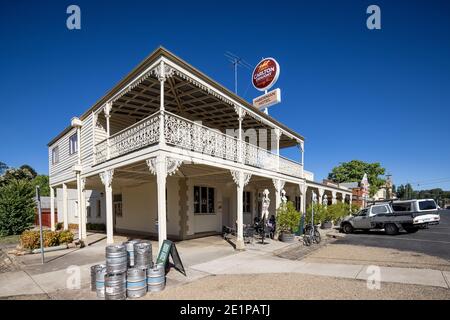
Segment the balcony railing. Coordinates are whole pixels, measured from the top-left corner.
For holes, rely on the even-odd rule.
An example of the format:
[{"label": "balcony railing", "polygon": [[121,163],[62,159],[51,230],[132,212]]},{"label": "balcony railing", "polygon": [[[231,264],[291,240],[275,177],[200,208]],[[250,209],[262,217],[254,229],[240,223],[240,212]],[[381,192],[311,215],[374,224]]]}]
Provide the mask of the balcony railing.
[{"label": "balcony railing", "polygon": [[[183,149],[234,162],[240,162],[239,151],[239,140],[232,136],[228,135],[216,130],[178,116],[168,112],[164,112],[164,136],[166,144]],[[158,112],[111,136],[109,140],[109,156],[108,153],[108,139],[101,142],[96,145],[95,154],[96,164],[102,163],[106,161],[149,146],[158,142],[160,133],[160,113]],[[274,154],[267,150],[246,142],[242,142],[242,162],[246,165],[277,172],[300,178],[302,175],[302,168],[301,164]]]},{"label": "balcony railing", "polygon": [[224,134],[217,130],[212,129],[167,112],[165,114],[165,127],[164,131],[166,143],[172,145],[185,149],[220,158],[236,162],[238,159],[238,155],[237,150],[238,140],[234,137]]},{"label": "balcony railing", "polygon": [[96,145],[95,159],[97,164],[107,161],[109,159],[115,158],[151,145],[159,141],[159,112],[154,114],[111,136],[109,140],[109,157],[108,154],[108,139],[104,140]]}]

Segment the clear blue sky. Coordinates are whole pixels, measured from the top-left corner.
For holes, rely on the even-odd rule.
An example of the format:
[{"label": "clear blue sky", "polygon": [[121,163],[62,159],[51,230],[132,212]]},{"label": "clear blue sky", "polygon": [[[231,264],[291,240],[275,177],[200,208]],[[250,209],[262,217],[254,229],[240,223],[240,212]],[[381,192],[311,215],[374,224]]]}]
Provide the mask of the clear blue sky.
[{"label": "clear blue sky", "polygon": [[[283,102],[270,110],[271,115],[306,137],[305,168],[316,173],[316,180],[322,179],[337,163],[354,159],[381,162],[393,176],[395,183],[424,181],[429,183],[415,188],[450,187],[450,1],[223,1],[77,1],[69,1],[3,1],[0,10],[0,131],[1,137],[0,160],[13,167],[28,163],[42,173],[48,172],[46,143],[69,124],[71,117],[80,115],[153,50],[162,45],[227,87],[233,90],[233,72],[223,53],[228,50],[255,64],[264,56],[274,56],[281,64],[281,75],[277,85],[282,89]],[[382,12],[382,30],[371,31],[366,28],[366,7],[371,4],[379,4]],[[66,27],[66,7],[71,4],[80,5],[82,14],[81,31],[69,31]],[[259,94],[250,84],[250,71],[243,68],[240,72],[239,92],[248,101]],[[298,155],[288,150],[287,156],[298,159]],[[429,182],[447,178],[446,182]]]}]

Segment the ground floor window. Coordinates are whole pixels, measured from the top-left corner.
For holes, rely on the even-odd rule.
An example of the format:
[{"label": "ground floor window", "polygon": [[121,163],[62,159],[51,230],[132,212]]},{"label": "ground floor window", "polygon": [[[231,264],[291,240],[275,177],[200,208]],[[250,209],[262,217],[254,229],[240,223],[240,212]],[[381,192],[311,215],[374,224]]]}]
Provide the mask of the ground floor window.
[{"label": "ground floor window", "polygon": [[213,214],[215,211],[215,189],[210,187],[194,186],[194,213],[203,214]]},{"label": "ground floor window", "polygon": [[97,216],[98,218],[101,217],[101,200],[97,200]]},{"label": "ground floor window", "polygon": [[250,213],[251,211],[251,192],[245,191],[243,193],[243,212],[246,213]]},{"label": "ground floor window", "polygon": [[295,205],[296,211],[300,212],[301,210],[301,197],[299,196],[295,196]]},{"label": "ground floor window", "polygon": [[113,205],[114,215],[117,217],[122,217],[122,196],[121,194],[117,194],[113,196]]},{"label": "ground floor window", "polygon": [[77,218],[78,218],[78,201],[74,201],[73,203],[74,213],[74,217]]}]

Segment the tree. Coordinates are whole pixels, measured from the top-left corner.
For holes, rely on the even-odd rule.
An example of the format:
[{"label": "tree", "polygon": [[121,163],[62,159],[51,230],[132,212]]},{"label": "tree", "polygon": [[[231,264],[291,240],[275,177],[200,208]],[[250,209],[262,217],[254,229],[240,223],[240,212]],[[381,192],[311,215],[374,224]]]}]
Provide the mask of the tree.
[{"label": "tree", "polygon": [[396,195],[398,199],[404,199],[405,195],[405,186],[402,184],[398,186],[396,191]]},{"label": "tree", "polygon": [[43,196],[50,196],[49,177],[46,175],[37,175],[33,180],[32,182],[34,187],[39,186],[40,188],[40,195]]},{"label": "tree", "polygon": [[366,172],[370,186],[370,195],[372,196],[385,184],[385,180],[379,177],[380,175],[384,175],[386,170],[382,167],[380,163],[368,163],[358,160],[353,160],[349,162],[345,162],[340,165],[333,168],[331,173],[328,174],[328,179],[333,181],[337,183],[350,182],[360,182],[365,174]]},{"label": "tree", "polygon": [[405,185],[400,185],[397,189],[396,195],[397,193],[397,198],[404,200],[416,198],[417,196],[417,192],[414,191],[411,185],[409,183]]},{"label": "tree", "polygon": [[29,170],[27,171],[31,174],[32,178],[35,178],[37,175],[37,173],[34,168],[33,168],[29,165],[25,164],[23,165],[18,169],[23,170]]},{"label": "tree", "polygon": [[0,161],[0,176],[1,176],[5,173],[8,168],[8,166],[4,163]]},{"label": "tree", "polygon": [[26,180],[12,180],[7,184],[1,187],[0,188],[0,236],[19,234],[33,225],[35,216],[35,203],[33,186],[31,182]]},{"label": "tree", "polygon": [[30,181],[34,178],[33,177],[32,173],[27,169],[20,169],[10,168],[3,174],[5,175],[0,176],[0,187],[8,184],[12,181],[17,180],[25,180]]}]

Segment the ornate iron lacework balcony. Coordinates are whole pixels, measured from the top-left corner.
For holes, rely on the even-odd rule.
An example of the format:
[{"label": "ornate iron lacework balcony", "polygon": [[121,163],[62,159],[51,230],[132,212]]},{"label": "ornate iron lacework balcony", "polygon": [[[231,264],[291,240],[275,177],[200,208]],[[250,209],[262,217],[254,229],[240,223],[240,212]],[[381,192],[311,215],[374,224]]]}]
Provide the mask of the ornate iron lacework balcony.
[{"label": "ornate iron lacework balcony", "polygon": [[[166,144],[197,153],[234,162],[239,162],[239,142],[237,138],[165,111],[164,116],[164,138]],[[98,143],[95,148],[95,164],[105,163],[108,159],[113,159],[138,150],[158,143],[160,134],[160,112],[156,112],[150,116]],[[302,174],[302,168],[301,164],[273,153],[248,142],[242,142],[242,161],[245,165],[277,172],[300,178]],[[108,139],[109,141],[109,156],[108,153]]]}]

